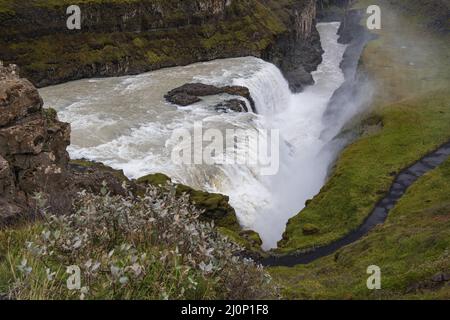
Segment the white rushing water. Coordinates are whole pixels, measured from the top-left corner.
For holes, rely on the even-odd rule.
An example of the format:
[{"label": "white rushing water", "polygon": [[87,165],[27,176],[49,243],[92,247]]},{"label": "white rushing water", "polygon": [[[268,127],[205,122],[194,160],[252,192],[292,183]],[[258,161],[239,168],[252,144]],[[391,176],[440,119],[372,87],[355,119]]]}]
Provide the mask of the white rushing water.
[{"label": "white rushing water", "polygon": [[[72,158],[85,158],[102,162],[116,168],[123,169],[129,177],[136,178],[152,173],[162,172],[182,183],[211,192],[219,192],[230,196],[230,203],[236,210],[242,227],[258,231],[264,242],[264,249],[274,248],[284,232],[288,219],[297,214],[304,206],[305,202],[319,192],[325,181],[328,168],[334,157],[325,147],[330,141],[321,140],[321,134],[327,126],[323,121],[323,114],[333,93],[344,81],[339,65],[346,47],[337,43],[338,23],[318,24],[325,52],[322,63],[313,75],[316,83],[299,94],[292,94],[286,81],[279,70],[274,65],[252,57],[220,60],[160,70],[140,75],[115,78],[82,80],[40,89],[47,106],[55,108],[61,120],[72,123],[72,144],[69,149]],[[192,130],[195,121],[202,121],[205,129],[214,128],[223,131],[236,128],[253,130],[274,128],[280,130],[282,141],[279,173],[274,176],[259,176],[257,168],[247,165],[179,165],[171,161],[171,152],[176,143],[172,137],[173,130],[181,128]],[[243,113],[219,113],[209,106],[223,97],[207,97],[204,101],[187,108],[178,108],[166,102],[163,97],[169,90],[189,82],[199,82],[218,85],[242,85],[248,87],[256,103],[258,115]]]}]

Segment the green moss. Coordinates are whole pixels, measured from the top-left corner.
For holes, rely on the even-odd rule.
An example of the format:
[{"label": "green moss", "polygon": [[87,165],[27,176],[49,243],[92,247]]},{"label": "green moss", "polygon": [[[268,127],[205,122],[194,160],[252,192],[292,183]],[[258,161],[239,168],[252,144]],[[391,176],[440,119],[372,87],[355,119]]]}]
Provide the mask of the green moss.
[{"label": "green moss", "polygon": [[240,232],[221,227],[219,227],[218,230],[220,233],[227,237],[234,242],[238,244],[245,249],[250,253],[255,253],[261,256],[265,255],[261,248],[262,244],[262,240],[257,232],[249,230],[245,231],[240,231]]},{"label": "green moss", "polygon": [[316,225],[307,223],[303,226],[302,231],[303,235],[307,236],[312,235],[318,234],[320,231],[320,230]]},{"label": "green moss", "polygon": [[51,108],[44,108],[43,111],[44,116],[48,121],[52,122],[56,120],[57,120],[57,111],[55,109]]},{"label": "green moss", "polygon": [[168,184],[171,180],[169,177],[163,174],[159,173],[155,174],[153,174],[142,177],[137,180],[138,183],[141,184],[149,184],[155,186],[163,186]]}]

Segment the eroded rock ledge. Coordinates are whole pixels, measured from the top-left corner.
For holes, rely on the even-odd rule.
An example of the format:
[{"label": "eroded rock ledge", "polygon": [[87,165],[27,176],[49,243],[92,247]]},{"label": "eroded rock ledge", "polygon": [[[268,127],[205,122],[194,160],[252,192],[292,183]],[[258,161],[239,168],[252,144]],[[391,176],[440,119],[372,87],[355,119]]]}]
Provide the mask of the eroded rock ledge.
[{"label": "eroded rock ledge", "polygon": [[[232,86],[216,87],[216,86],[199,83],[189,83],[172,90],[165,95],[165,99],[169,102],[181,106],[188,106],[201,101],[201,97],[223,94],[227,94],[233,96],[239,96],[245,98],[248,102],[253,112],[256,113],[256,106],[248,88],[241,86]],[[229,99],[215,106],[216,110],[221,108],[229,110],[238,111],[240,106],[242,111],[248,112],[249,111],[245,104],[246,103],[241,104],[239,99]]]}]

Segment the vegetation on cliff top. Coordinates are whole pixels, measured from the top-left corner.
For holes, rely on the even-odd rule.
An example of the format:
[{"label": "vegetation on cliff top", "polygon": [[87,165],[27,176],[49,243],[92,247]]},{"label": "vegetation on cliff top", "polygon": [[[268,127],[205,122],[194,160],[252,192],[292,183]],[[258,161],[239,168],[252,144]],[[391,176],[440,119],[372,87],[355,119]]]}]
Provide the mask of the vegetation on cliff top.
[{"label": "vegetation on cliff top", "polygon": [[[175,188],[177,196],[187,195],[189,199],[197,208],[203,212],[201,219],[205,221],[213,221],[219,232],[226,236],[246,249],[251,254],[264,255],[261,248],[262,241],[258,233],[250,230],[242,230],[237,218],[236,213],[229,203],[229,198],[221,194],[210,193],[194,189],[188,186],[181,184],[172,184]],[[138,184],[162,188],[172,183],[171,179],[166,175],[158,173],[145,176],[137,180]]]}]

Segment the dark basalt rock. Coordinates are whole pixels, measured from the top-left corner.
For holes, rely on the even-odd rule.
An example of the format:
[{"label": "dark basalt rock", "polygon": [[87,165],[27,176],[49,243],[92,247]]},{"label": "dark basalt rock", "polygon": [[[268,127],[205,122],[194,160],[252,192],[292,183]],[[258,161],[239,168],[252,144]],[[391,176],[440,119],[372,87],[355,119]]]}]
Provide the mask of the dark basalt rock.
[{"label": "dark basalt rock", "polygon": [[305,85],[313,85],[315,82],[312,75],[306,71],[303,67],[300,67],[296,69],[285,73],[285,77],[289,84],[292,92],[297,93],[302,91]]},{"label": "dark basalt rock", "polygon": [[247,104],[243,101],[238,99],[230,99],[232,100],[228,100],[216,105],[215,107],[216,111],[227,113],[231,111],[234,112],[248,112]]},{"label": "dark basalt rock", "polygon": [[[169,92],[165,95],[165,99],[169,102],[181,106],[187,106],[202,100],[198,97],[211,96],[221,94],[227,94],[236,96],[240,96],[246,99],[249,103],[252,109],[252,111],[256,113],[256,106],[248,88],[240,86],[234,86],[216,87],[216,86],[199,83],[189,83],[174,89]],[[233,100],[229,100],[225,103],[229,106],[236,106],[236,102]]]}]

